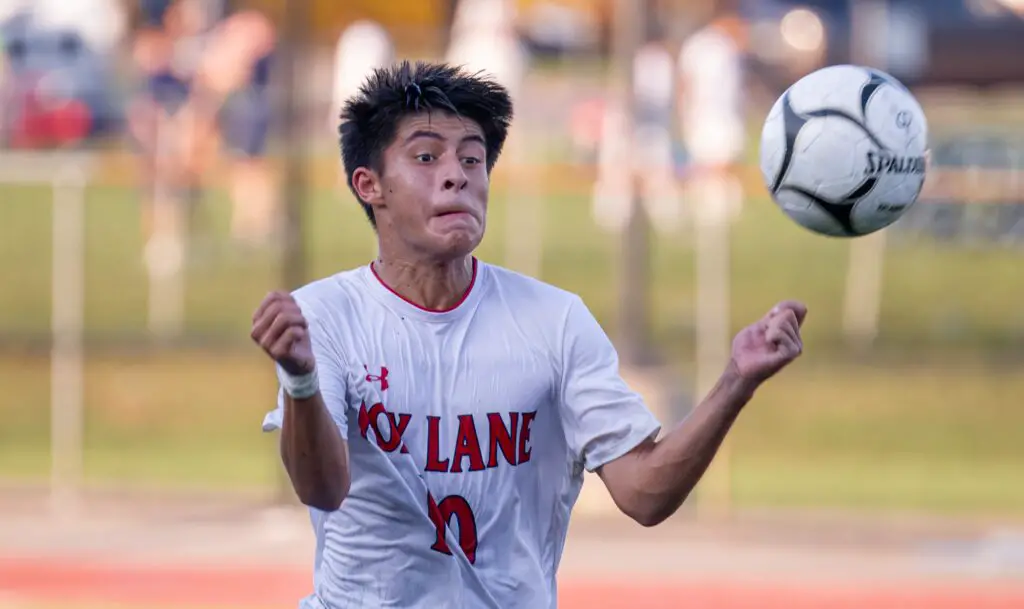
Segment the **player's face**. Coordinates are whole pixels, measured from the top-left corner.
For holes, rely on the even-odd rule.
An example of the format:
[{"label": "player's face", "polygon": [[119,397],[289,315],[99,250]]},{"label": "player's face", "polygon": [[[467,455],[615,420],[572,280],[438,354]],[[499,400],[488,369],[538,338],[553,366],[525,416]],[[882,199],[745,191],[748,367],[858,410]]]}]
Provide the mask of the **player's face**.
[{"label": "player's face", "polygon": [[482,130],[475,122],[439,112],[410,115],[400,123],[395,139],[384,153],[382,174],[378,176],[380,196],[377,201],[366,199],[374,208],[381,240],[397,240],[395,244],[416,255],[436,259],[453,259],[467,255],[478,246],[484,234],[489,190],[489,177],[486,167],[486,148]]}]

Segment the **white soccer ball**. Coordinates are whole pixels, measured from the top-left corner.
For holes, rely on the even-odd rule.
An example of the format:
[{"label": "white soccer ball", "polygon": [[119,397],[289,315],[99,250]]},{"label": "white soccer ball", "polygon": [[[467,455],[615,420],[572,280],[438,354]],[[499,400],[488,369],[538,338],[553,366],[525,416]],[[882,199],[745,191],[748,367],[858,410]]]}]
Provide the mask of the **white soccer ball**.
[{"label": "white soccer ball", "polygon": [[846,237],[865,235],[889,226],[904,214],[916,201],[924,184],[927,165],[927,122],[921,106],[909,90],[893,77],[875,69],[846,65],[823,68],[800,79],[778,99],[767,116],[761,137],[760,166],[764,180],[774,201],[791,218],[803,227],[824,235]]}]

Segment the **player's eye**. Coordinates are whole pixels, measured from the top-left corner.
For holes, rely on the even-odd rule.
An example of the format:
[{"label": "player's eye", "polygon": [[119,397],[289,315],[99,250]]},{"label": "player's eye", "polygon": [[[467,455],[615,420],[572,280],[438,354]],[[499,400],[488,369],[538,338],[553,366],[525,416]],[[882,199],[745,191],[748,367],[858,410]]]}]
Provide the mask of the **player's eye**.
[{"label": "player's eye", "polygon": [[468,165],[477,165],[482,162],[479,158],[473,157],[465,157],[463,160],[464,163]]},{"label": "player's eye", "polygon": [[416,160],[422,163],[427,163],[431,162],[436,159],[433,154],[427,153],[423,153],[415,156]]}]

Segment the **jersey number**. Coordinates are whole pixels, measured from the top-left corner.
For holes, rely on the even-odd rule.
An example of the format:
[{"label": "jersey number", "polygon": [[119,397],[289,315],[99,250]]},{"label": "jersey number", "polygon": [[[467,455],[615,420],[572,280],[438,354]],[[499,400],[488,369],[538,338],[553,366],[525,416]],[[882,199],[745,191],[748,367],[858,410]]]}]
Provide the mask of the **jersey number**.
[{"label": "jersey number", "polygon": [[475,564],[476,553],[478,542],[475,518],[473,512],[465,498],[458,495],[453,495],[443,498],[440,502],[436,502],[432,496],[428,494],[428,511],[430,518],[436,529],[436,541],[430,548],[443,554],[452,555],[446,536],[446,530],[455,518],[459,534],[459,545],[470,563]]}]

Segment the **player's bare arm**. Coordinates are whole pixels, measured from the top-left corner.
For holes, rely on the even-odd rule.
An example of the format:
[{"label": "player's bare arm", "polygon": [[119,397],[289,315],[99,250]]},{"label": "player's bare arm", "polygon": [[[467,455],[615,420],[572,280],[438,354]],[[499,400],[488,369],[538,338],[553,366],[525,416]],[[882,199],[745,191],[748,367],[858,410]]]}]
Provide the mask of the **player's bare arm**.
[{"label": "player's bare arm", "polygon": [[664,521],[680,507],[707,469],[725,436],[740,413],[760,385],[798,357],[802,351],[801,326],[808,311],[802,303],[787,301],[776,306],[761,320],[741,331],[733,341],[731,358],[717,385],[681,425],[658,441],[648,440],[622,457],[606,464],[598,472],[618,507],[626,514],[644,526],[654,526]]},{"label": "player's bare arm", "polygon": [[347,446],[332,418],[319,390],[316,363],[306,319],[292,295],[274,291],[265,298],[254,314],[251,338],[276,362],[285,393],[285,404],[280,445],[282,459],[296,493],[304,504],[325,511],[337,510],[348,492],[350,482]]}]

